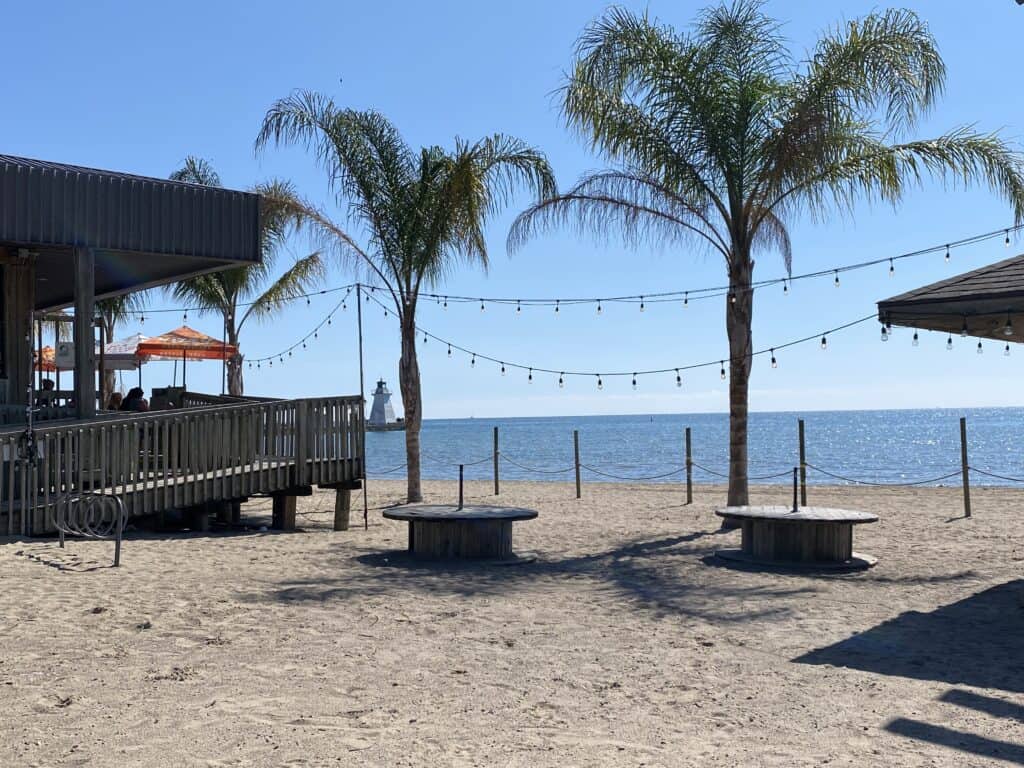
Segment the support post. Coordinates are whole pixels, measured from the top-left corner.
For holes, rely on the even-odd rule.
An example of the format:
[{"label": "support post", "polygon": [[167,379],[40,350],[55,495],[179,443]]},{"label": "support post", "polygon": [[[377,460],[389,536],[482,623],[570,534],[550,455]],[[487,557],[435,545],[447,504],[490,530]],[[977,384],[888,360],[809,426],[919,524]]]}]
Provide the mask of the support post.
[{"label": "support post", "polygon": [[335,507],[333,530],[338,531],[344,531],[349,529],[351,504],[351,490],[340,488],[336,490]]},{"label": "support post", "polygon": [[798,419],[799,455],[800,493],[800,506],[807,506],[807,487],[806,482],[807,478],[806,461],[805,434],[805,424],[803,419]]},{"label": "support post", "polygon": [[685,427],[685,459],[686,481],[686,504],[693,504],[692,459],[692,442],[691,427]]},{"label": "support post", "polygon": [[276,530],[282,530],[291,531],[296,529],[296,511],[297,497],[294,495],[277,493],[272,496],[272,528]]},{"label": "support post", "polygon": [[496,425],[493,429],[493,463],[494,485],[494,495],[499,495],[499,429]]},{"label": "support post", "polygon": [[578,429],[573,431],[574,451],[575,481],[576,485],[576,498],[581,499],[581,469],[580,458],[579,435]]},{"label": "support post", "polygon": [[77,416],[81,418],[91,418],[96,416],[96,385],[95,342],[93,319],[95,308],[95,255],[93,249],[77,247],[74,252],[75,256],[74,325],[75,361],[75,397]]},{"label": "support post", "polygon": [[362,438],[360,443],[362,454],[361,458],[363,467],[362,479],[363,483],[363,506],[364,530],[368,530],[368,485],[365,450],[366,440],[366,428],[364,372],[363,351],[362,303],[362,284],[356,283],[356,294],[358,337],[360,390],[360,421]]},{"label": "support post", "polygon": [[966,417],[960,417],[960,426],[961,457],[962,473],[962,482],[965,517],[971,517],[972,512],[971,510],[968,457],[967,446]]},{"label": "support post", "polygon": [[459,464],[459,484],[458,507],[459,510],[463,509],[464,505],[464,464]]}]

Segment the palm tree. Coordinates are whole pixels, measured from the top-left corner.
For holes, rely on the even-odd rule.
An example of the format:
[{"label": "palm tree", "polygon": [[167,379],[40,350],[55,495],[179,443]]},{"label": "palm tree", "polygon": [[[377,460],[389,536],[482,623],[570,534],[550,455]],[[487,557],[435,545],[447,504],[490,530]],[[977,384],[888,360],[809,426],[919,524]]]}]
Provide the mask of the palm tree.
[{"label": "palm tree", "polygon": [[[134,292],[96,301],[96,312],[103,326],[105,343],[114,342],[116,329],[118,325],[129,320],[145,307],[145,292]],[[110,398],[113,393],[115,382],[115,372],[111,370],[103,370],[101,380],[101,402],[105,409],[109,404]]]},{"label": "palm tree", "polygon": [[621,235],[627,243],[694,244],[723,257],[731,286],[725,309],[731,363],[729,504],[748,504],[747,447],[748,385],[751,371],[754,256],[775,249],[791,269],[789,225],[800,213],[821,219],[831,210],[851,214],[859,200],[897,203],[927,176],[955,182],[986,185],[1011,203],[1018,221],[1024,218],[1024,171],[1021,159],[996,135],[960,128],[926,141],[906,137],[943,91],[945,67],[926,24],[909,10],[886,10],[844,24],[822,36],[808,61],[798,64],[789,53],[775,21],[763,14],[758,0],[741,0],[704,11],[689,36],[648,17],[614,7],[585,29],[578,41],[574,65],[560,94],[567,124],[612,167],[583,177],[574,187],[523,212],[509,234],[512,249],[541,231],[566,224],[596,236]]},{"label": "palm tree", "polygon": [[[238,348],[242,328],[249,319],[266,320],[278,313],[291,301],[305,294],[324,277],[324,268],[319,253],[313,253],[298,260],[269,284],[280,252],[292,224],[296,196],[291,184],[281,181],[273,181],[255,186],[253,191],[261,195],[261,259],[259,263],[198,276],[172,285],[170,291],[176,300],[198,308],[200,312],[211,312],[222,315],[226,342]],[[174,180],[210,186],[220,186],[220,178],[210,163],[203,159],[189,156],[182,167],[169,177]],[[240,352],[227,360],[228,394],[240,397],[244,392],[243,367],[244,357]]]},{"label": "palm tree", "polygon": [[346,259],[361,264],[389,293],[401,326],[400,387],[405,413],[408,478],[407,498],[410,503],[422,500],[420,468],[421,385],[416,350],[416,309],[421,286],[435,284],[463,263],[486,267],[489,257],[483,229],[489,217],[504,208],[519,185],[525,185],[539,200],[556,192],[554,176],[544,154],[518,139],[498,134],[470,143],[457,138],[451,151],[436,145],[414,150],[405,143],[395,126],[379,113],[337,108],[329,98],[303,90],[273,104],[267,113],[255,146],[297,143],[311,150],[326,173],[340,203],[347,202],[350,221],[364,229],[368,236],[363,246],[312,206],[306,206],[305,222]]}]

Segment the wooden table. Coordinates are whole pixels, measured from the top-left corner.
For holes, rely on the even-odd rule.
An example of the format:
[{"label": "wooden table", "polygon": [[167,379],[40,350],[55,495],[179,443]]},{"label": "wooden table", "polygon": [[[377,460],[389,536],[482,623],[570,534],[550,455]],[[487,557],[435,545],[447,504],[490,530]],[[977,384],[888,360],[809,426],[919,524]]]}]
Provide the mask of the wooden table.
[{"label": "wooden table", "polygon": [[514,554],[512,547],[512,526],[514,522],[536,518],[538,514],[535,510],[515,507],[480,505],[468,505],[461,508],[455,505],[416,505],[387,510],[383,514],[385,518],[409,522],[409,552],[416,557],[435,559],[489,559],[513,562],[523,559]]},{"label": "wooden table", "polygon": [[854,525],[877,522],[878,517],[870,513],[841,509],[817,507],[801,507],[795,510],[785,506],[731,506],[715,511],[718,516],[742,524],[742,549],[723,550],[716,553],[720,558],[764,565],[835,570],[852,570],[868,568],[876,564],[875,558],[853,551],[852,532]]}]

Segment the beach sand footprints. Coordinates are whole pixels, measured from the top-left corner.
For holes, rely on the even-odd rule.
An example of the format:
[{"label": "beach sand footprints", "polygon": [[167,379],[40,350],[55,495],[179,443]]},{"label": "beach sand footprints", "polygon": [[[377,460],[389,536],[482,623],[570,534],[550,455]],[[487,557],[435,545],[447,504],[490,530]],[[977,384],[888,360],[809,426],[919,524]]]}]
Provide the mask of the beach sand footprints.
[{"label": "beach sand footprints", "polygon": [[73,551],[69,548],[61,549],[55,541],[36,544],[34,543],[14,552],[15,556],[20,556],[37,563],[63,571],[85,572],[108,568],[110,564],[108,557],[105,553],[102,559],[95,559],[88,557],[83,557],[80,551]]}]

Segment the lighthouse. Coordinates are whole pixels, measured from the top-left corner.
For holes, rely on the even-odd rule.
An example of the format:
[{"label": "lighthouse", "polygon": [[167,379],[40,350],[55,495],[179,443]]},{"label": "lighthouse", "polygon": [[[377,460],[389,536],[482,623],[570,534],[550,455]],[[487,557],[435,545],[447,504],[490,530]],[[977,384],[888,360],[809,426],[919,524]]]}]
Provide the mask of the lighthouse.
[{"label": "lighthouse", "polygon": [[367,428],[371,430],[384,430],[401,429],[405,426],[401,420],[396,419],[393,407],[391,403],[391,393],[388,389],[384,380],[379,378],[373,393],[373,400],[370,415],[367,422]]}]

